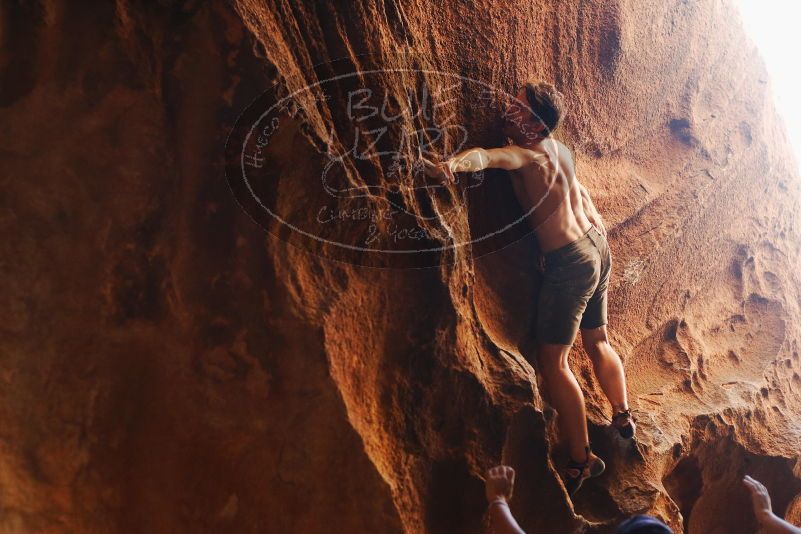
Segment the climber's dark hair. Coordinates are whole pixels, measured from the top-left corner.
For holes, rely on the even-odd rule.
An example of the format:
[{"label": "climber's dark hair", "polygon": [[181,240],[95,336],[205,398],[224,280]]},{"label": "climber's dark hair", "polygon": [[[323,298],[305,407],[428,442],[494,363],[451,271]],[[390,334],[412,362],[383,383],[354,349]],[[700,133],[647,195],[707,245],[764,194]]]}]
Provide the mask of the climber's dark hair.
[{"label": "climber's dark hair", "polygon": [[535,120],[539,120],[544,125],[543,136],[550,136],[558,127],[565,113],[563,95],[550,83],[538,81],[530,81],[525,84],[525,92],[528,103],[535,116]]}]

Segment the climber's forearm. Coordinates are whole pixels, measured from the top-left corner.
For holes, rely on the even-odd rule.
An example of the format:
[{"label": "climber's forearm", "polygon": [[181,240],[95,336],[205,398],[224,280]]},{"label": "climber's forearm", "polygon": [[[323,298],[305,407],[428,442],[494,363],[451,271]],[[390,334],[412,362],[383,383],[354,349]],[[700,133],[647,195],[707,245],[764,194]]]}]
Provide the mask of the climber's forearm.
[{"label": "climber's forearm", "polygon": [[473,148],[461,152],[448,159],[445,163],[452,172],[477,172],[488,168],[490,161],[490,157],[486,150],[482,148]]},{"label": "climber's forearm", "polygon": [[459,153],[449,158],[446,162],[451,172],[478,172],[485,169],[494,168],[508,170],[515,170],[535,162],[538,156],[535,152],[512,145],[500,148],[472,148]]},{"label": "climber's forearm", "polygon": [[780,518],[774,514],[772,512],[759,520],[760,524],[762,527],[762,532],[769,534],[801,534],[801,529]]},{"label": "climber's forearm", "polygon": [[492,527],[495,534],[525,534],[525,532],[521,529],[511,513],[507,503],[504,501],[494,503],[490,505],[490,515]]},{"label": "climber's forearm", "polygon": [[592,217],[598,216],[598,212],[586,188],[585,188],[577,179],[575,180],[581,196],[583,205],[587,206],[586,207],[586,212]]},{"label": "climber's forearm", "polygon": [[590,207],[591,209],[595,207],[593,203],[586,188],[576,178],[575,182],[583,201],[583,203]]},{"label": "climber's forearm", "polygon": [[579,190],[582,201],[583,210],[589,221],[604,237],[607,237],[607,230],[604,221],[594,204],[586,188],[576,179],[575,181]]}]

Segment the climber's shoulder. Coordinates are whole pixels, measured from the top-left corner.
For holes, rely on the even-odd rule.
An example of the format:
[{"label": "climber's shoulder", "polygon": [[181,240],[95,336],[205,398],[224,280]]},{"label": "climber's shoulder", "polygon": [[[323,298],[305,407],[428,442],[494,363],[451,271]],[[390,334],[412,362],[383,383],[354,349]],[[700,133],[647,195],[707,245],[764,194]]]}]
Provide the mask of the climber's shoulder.
[{"label": "climber's shoulder", "polygon": [[555,138],[549,137],[539,143],[544,153],[548,155],[549,160],[570,169],[574,168],[575,163],[572,151],[564,144]]},{"label": "climber's shoulder", "polygon": [[569,148],[560,141],[552,137],[547,137],[549,138],[541,139],[529,145],[520,146],[511,144],[506,148],[514,147],[518,149],[535,155],[540,158],[544,155],[552,157],[557,155],[563,157],[572,157],[572,153]]},{"label": "climber's shoulder", "polygon": [[535,145],[529,146],[522,146],[514,144],[510,144],[501,149],[506,153],[516,158],[525,165],[536,163],[542,160],[546,155],[541,149]]},{"label": "climber's shoulder", "polygon": [[541,157],[542,152],[533,147],[527,147],[511,144],[503,148],[511,154],[513,154],[522,159],[528,161],[533,161]]},{"label": "climber's shoulder", "polygon": [[540,142],[543,147],[552,148],[557,153],[559,157],[572,159],[572,152],[565,144],[558,140],[552,137],[550,137]]}]

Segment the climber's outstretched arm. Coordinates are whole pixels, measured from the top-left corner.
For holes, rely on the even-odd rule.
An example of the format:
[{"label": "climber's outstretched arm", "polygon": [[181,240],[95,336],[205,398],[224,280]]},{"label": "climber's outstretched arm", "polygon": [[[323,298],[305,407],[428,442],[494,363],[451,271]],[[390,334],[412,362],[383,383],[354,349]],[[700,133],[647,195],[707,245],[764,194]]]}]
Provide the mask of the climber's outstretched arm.
[{"label": "climber's outstretched arm", "polygon": [[496,534],[525,534],[511,513],[508,503],[512,496],[514,486],[515,472],[511,467],[501,465],[489,469],[485,478],[485,492],[489,505],[489,512],[493,529]]},{"label": "climber's outstretched arm", "polygon": [[421,158],[424,165],[426,174],[431,177],[445,177],[454,181],[453,173],[464,172],[476,172],[490,168],[498,168],[508,170],[515,170],[532,163],[537,160],[537,154],[532,151],[513,145],[508,147],[487,149],[481,148],[474,148],[463,151],[438,164],[430,161],[425,158]]},{"label": "climber's outstretched arm", "polygon": [[801,529],[776,516],[772,511],[771,501],[767,490],[763,484],[749,476],[744,476],[743,483],[751,496],[754,513],[757,520],[761,528],[760,532],[771,534],[797,534],[801,533]]},{"label": "climber's outstretched arm", "polygon": [[453,156],[445,162],[453,172],[475,172],[489,168],[499,168],[507,170],[515,170],[533,162],[537,155],[533,151],[512,145],[507,147],[490,149],[478,148],[468,149]]}]

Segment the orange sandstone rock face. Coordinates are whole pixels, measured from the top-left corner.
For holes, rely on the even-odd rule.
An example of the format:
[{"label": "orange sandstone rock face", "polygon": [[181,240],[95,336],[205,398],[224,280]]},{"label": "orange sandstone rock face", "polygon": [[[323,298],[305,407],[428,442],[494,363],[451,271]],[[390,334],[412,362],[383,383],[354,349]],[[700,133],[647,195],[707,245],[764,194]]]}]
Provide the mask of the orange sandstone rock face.
[{"label": "orange sandstone rock face", "polygon": [[[754,532],[754,520],[739,480],[746,472],[768,485],[776,512],[801,522],[798,416],[801,412],[799,175],[771,101],[769,80],[730,2],[476,2],[474,6],[358,0],[347,6],[237,0],[233,9],[221,3],[82,8],[63,2],[1,8],[5,37],[0,90],[4,175],[3,224],[2,415],[0,518],[3,531],[422,532],[480,532],[484,527],[483,470],[503,460],[519,472],[512,508],[527,532],[608,532],[630,513],[651,513],[688,532]],[[569,502],[554,469],[562,459],[553,413],[540,395],[528,335],[538,282],[536,241],[518,221],[521,211],[502,172],[437,187],[420,187],[407,163],[421,144],[443,152],[469,145],[500,146],[499,99],[531,77],[553,81],[567,96],[569,112],[557,137],[574,150],[578,172],[607,220],[614,259],[610,296],[610,337],[624,359],[641,440],[636,448],[622,443],[605,427],[610,412],[579,346],[571,364],[587,395],[593,448],[607,460],[608,472]],[[368,116],[372,100],[348,107],[348,94],[365,89],[388,105],[383,116]],[[229,132],[266,164],[238,166]],[[429,95],[430,116],[400,113],[402,101],[419,111],[423,93]],[[384,217],[386,206],[403,207],[398,219]],[[236,179],[244,168],[253,181]]]}]

